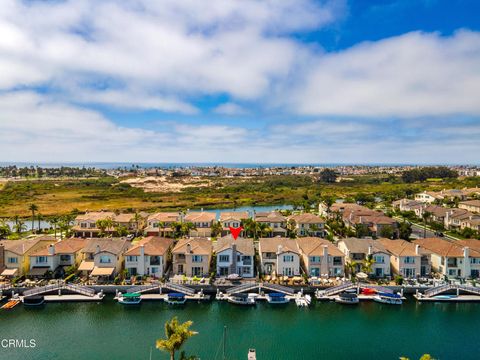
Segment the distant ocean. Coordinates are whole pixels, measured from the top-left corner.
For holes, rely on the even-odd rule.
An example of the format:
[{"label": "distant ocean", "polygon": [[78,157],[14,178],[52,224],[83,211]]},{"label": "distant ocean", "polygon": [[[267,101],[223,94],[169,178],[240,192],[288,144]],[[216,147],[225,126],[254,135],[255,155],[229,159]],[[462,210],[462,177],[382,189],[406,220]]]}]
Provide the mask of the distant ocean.
[{"label": "distant ocean", "polygon": [[[69,167],[92,167],[102,169],[130,168],[137,165],[141,168],[176,168],[199,167],[210,167],[215,166],[227,168],[257,168],[280,167],[293,167],[306,166],[327,167],[350,166],[410,166],[411,164],[377,164],[373,163],[369,164],[326,163],[317,163],[319,164],[311,163],[143,163],[109,162],[83,162],[74,162],[68,163],[64,162],[52,163],[46,163],[40,162],[36,163],[32,162],[0,162],[0,167],[3,166],[15,165],[18,167],[23,167],[38,166],[46,168]],[[426,166],[430,164],[422,164]]]}]

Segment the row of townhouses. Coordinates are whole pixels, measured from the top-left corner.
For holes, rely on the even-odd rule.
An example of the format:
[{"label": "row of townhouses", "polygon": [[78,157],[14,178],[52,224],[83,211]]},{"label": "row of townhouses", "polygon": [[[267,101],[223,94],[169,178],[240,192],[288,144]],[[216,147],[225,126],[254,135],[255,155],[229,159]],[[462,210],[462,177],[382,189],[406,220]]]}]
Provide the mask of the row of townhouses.
[{"label": "row of townhouses", "polygon": [[[221,236],[229,234],[229,227],[238,227],[251,216],[246,211],[230,212],[221,212],[218,220],[215,212],[192,211],[185,214],[176,212],[163,212],[152,214],[116,214],[112,212],[102,211],[99,212],[90,212],[77,216],[74,222],[73,230],[76,237],[96,237],[101,233],[114,234],[120,225],[130,233],[143,232],[148,236],[173,237],[175,224],[186,223],[191,223],[195,226],[189,232],[190,237],[212,237],[212,226],[218,221],[222,226]],[[284,216],[279,212],[259,212],[254,214],[253,219],[258,223],[267,225],[271,230],[268,236],[287,236],[287,223],[293,223],[298,236],[325,236],[325,221],[319,216],[309,213]],[[99,228],[99,220],[105,220],[110,219],[111,226],[105,229]]]},{"label": "row of townhouses", "polygon": [[[462,278],[477,278],[480,274],[480,240],[464,240],[452,241],[441,238],[427,238],[408,242],[403,240],[356,238],[341,239],[335,244],[319,237],[302,237],[295,239],[283,237],[260,238],[257,246],[252,239],[240,237],[235,240],[230,234],[213,241],[205,237],[192,237],[181,239],[176,242],[171,238],[148,236],[133,244],[127,238],[70,238],[59,241],[50,236],[21,240],[0,240],[0,276],[17,276],[44,277],[49,271],[61,276],[67,268],[73,266],[85,276],[110,279],[126,270],[130,276],[143,275],[159,278],[164,277],[168,267],[173,275],[208,277],[213,270],[218,276],[237,274],[245,278],[255,277],[259,273],[263,275],[298,276],[304,273],[311,277],[344,277],[346,267],[365,272],[370,276],[379,278],[400,275],[406,278],[429,276],[433,272],[449,277]],[[257,252],[259,261],[256,268],[256,256]]]}]

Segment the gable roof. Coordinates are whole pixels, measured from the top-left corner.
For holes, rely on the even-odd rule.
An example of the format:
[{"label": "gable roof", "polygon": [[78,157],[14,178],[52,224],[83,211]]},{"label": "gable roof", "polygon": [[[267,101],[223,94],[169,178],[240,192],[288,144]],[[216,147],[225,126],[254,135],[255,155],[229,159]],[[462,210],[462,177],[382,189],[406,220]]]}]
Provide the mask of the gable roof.
[{"label": "gable roof", "polygon": [[286,219],[281,213],[274,211],[270,212],[260,212],[255,214],[255,221],[258,222],[270,222],[274,223],[279,222],[284,222],[287,220]]},{"label": "gable roof", "polygon": [[298,224],[316,224],[325,223],[324,219],[321,218],[321,217],[314,214],[308,213],[303,213],[301,214],[293,215],[288,218],[289,220],[292,219]]},{"label": "gable roof", "polygon": [[87,239],[87,243],[82,251],[84,253],[97,253],[98,247],[101,252],[108,252],[113,254],[118,255],[122,253],[130,247],[130,243],[127,239],[121,238],[91,238]]},{"label": "gable roof", "polygon": [[[419,245],[431,251],[432,252],[441,256],[452,257],[464,257],[464,246],[461,245],[461,243],[452,242],[441,238],[425,238],[415,240],[414,243]],[[474,249],[470,249],[470,257],[480,257],[480,253]]]},{"label": "gable roof", "polygon": [[215,246],[215,252],[218,253],[227,249],[231,249],[233,245],[236,245],[237,251],[245,255],[254,255],[255,251],[253,239],[248,238],[238,237],[235,241],[231,234],[222,237],[217,239],[217,242]]},{"label": "gable roof", "polygon": [[194,237],[190,238],[180,239],[175,246],[172,251],[172,253],[176,253],[183,254],[187,253],[187,247],[190,243],[190,254],[207,255],[211,254],[212,250],[212,242],[208,238],[200,237]]},{"label": "gable roof", "polygon": [[384,238],[376,240],[381,242],[384,247],[391,253],[396,256],[419,256],[430,253],[430,251],[427,251],[421,247],[419,249],[419,254],[416,253],[416,245],[418,244],[413,243],[400,239],[393,240]]},{"label": "gable roof", "polygon": [[30,239],[8,240],[4,240],[0,241],[0,244],[4,246],[4,250],[7,251],[12,252],[18,255],[23,255],[39,243],[44,241],[47,245],[49,243],[53,243],[57,240],[52,236],[41,236],[34,238]]},{"label": "gable roof", "polygon": [[185,217],[185,221],[188,222],[208,222],[215,221],[216,219],[216,214],[213,212],[189,212]]},{"label": "gable roof", "polygon": [[[80,238],[68,238],[63,240],[53,243],[54,247],[54,254],[73,254],[81,250],[85,247],[87,240]],[[31,254],[31,256],[50,256],[49,249],[50,244],[38,250]]]},{"label": "gable roof", "polygon": [[220,215],[220,221],[233,220],[237,220],[239,221],[247,219],[250,217],[248,212],[246,211],[238,211],[240,212],[234,211],[236,212],[221,212]]},{"label": "gable roof", "polygon": [[152,221],[156,220],[160,222],[179,222],[181,217],[180,213],[174,212],[157,212],[159,213],[150,214],[152,215],[148,216],[148,221]]},{"label": "gable roof", "polygon": [[328,246],[328,255],[333,256],[345,256],[334,244],[327,240],[316,237],[302,237],[297,239],[298,245],[302,252],[309,256],[323,256],[323,246]]},{"label": "gable roof", "polygon": [[149,236],[151,237],[146,237],[142,239],[135,245],[126,252],[125,251],[125,255],[140,256],[140,251],[142,246],[144,247],[144,251],[145,255],[160,256],[164,255],[173,243],[173,239],[154,236]]},{"label": "gable roof", "polygon": [[259,238],[259,246],[260,252],[270,252],[277,253],[291,252],[295,253],[300,254],[300,250],[299,250],[297,242],[293,239],[282,237],[274,237],[270,238]]},{"label": "gable roof", "polygon": [[350,238],[346,238],[339,241],[344,243],[350,253],[361,253],[368,254],[369,246],[372,246],[372,253],[376,253],[380,252],[389,254],[387,250],[380,241],[371,239]]}]

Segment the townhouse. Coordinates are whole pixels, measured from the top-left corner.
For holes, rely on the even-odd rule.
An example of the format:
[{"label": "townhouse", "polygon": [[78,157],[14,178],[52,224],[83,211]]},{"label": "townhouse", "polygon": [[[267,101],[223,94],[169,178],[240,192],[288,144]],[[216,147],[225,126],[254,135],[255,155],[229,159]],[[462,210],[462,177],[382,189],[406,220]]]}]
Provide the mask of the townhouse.
[{"label": "townhouse", "polygon": [[31,239],[9,240],[0,240],[0,246],[3,246],[4,268],[0,275],[5,276],[22,276],[28,274],[30,267],[30,255],[36,251],[45,247],[48,245],[57,242],[53,236],[41,236]]},{"label": "townhouse", "polygon": [[[230,233],[229,227],[237,228],[241,226],[243,221],[250,217],[248,211],[242,211],[238,212],[220,212],[220,221],[222,228],[222,236],[225,236]],[[244,236],[243,230],[240,235]]]},{"label": "townhouse", "polygon": [[293,239],[282,237],[275,237],[271,238],[259,238],[259,250],[262,273],[268,275],[272,274],[274,275],[293,276],[300,275],[300,251],[297,242]]},{"label": "townhouse", "polygon": [[266,224],[271,230],[270,236],[277,236],[284,237],[287,235],[286,224],[286,218],[281,213],[274,211],[270,212],[260,212],[255,214],[254,220],[258,223],[262,224]]},{"label": "townhouse", "polygon": [[137,244],[133,246],[124,253],[125,261],[125,268],[130,276],[144,275],[151,276],[155,278],[160,278],[164,276],[167,264],[168,253],[173,245],[173,239],[154,236],[150,236],[142,239]]},{"label": "townhouse", "polygon": [[82,250],[85,246],[87,240],[80,238],[69,238],[60,241],[49,244],[49,245],[39,249],[30,254],[30,267],[28,275],[30,276],[41,277],[45,275],[47,271],[57,272],[61,277],[64,273],[65,268],[72,266],[78,266],[82,259]]},{"label": "townhouse", "polygon": [[180,239],[174,247],[172,251],[173,271],[174,275],[199,276],[208,276],[209,274],[210,265],[212,254],[212,243],[210,239],[202,237],[190,238]]},{"label": "townhouse", "polygon": [[83,254],[82,261],[78,269],[92,277],[100,277],[109,278],[120,273],[124,266],[124,253],[130,248],[131,244],[127,239],[121,238],[93,238],[88,240],[82,252]]},{"label": "townhouse", "polygon": [[441,200],[444,198],[437,193],[432,191],[423,191],[425,192],[418,193],[414,195],[414,199],[417,201],[425,203],[432,203],[436,200]]},{"label": "townhouse", "polygon": [[196,229],[190,230],[190,237],[211,237],[212,231],[211,227],[216,219],[216,214],[213,212],[205,212],[190,212],[185,216],[184,221],[193,223]]},{"label": "townhouse", "polygon": [[181,213],[173,212],[159,212],[148,216],[147,221],[147,225],[145,230],[146,236],[174,237],[175,230],[172,226],[172,224],[177,223],[181,223],[183,220],[183,216]]},{"label": "townhouse", "polygon": [[387,216],[382,211],[377,211],[355,204],[342,204],[342,208],[341,215],[344,222],[347,227],[356,229],[363,226],[366,236],[381,237],[385,237],[389,232],[394,238],[398,237],[398,225],[397,221]]},{"label": "townhouse", "polygon": [[465,209],[453,208],[447,210],[444,221],[444,225],[446,229],[457,230],[462,228],[462,222],[469,220],[480,219],[480,215],[472,213]]},{"label": "townhouse", "polygon": [[392,205],[394,209],[404,212],[413,211],[417,217],[421,217],[422,212],[424,207],[425,207],[425,203],[420,201],[407,199],[402,199],[393,202]]},{"label": "townhouse", "polygon": [[237,274],[245,278],[251,278],[255,276],[254,271],[255,249],[253,239],[240,237],[235,240],[231,235],[227,235],[218,239],[214,249],[216,254],[216,272],[218,276],[227,276],[231,274]]},{"label": "townhouse", "polygon": [[325,221],[320,217],[316,215],[309,213],[301,213],[303,214],[298,214],[288,217],[288,221],[294,221],[296,232],[298,236],[313,236],[324,237],[326,233],[325,232]]},{"label": "townhouse", "polygon": [[113,212],[105,211],[101,211],[97,212],[89,212],[76,216],[72,229],[75,237],[96,237],[102,232],[102,229],[98,227],[98,220],[112,220],[112,226],[103,230],[105,233],[112,234],[116,232],[118,227],[123,227],[130,233],[138,233],[143,226],[144,220],[142,215],[137,216],[132,213],[125,213],[117,214]]},{"label": "townhouse", "polygon": [[315,237],[301,237],[296,240],[300,251],[301,259],[301,263],[306,273],[310,276],[321,277],[319,276],[339,277],[344,277],[345,256],[336,246],[329,241]]},{"label": "townhouse", "polygon": [[378,240],[391,255],[390,258],[390,263],[392,271],[395,275],[400,275],[405,278],[415,278],[419,276],[428,276],[431,272],[431,262],[430,260],[431,252],[423,248],[419,244],[415,244],[401,239],[394,240],[382,238]]},{"label": "townhouse", "polygon": [[345,263],[355,263],[355,272],[364,271],[364,266],[369,256],[373,261],[368,275],[376,277],[383,277],[391,275],[390,262],[390,253],[385,248],[382,243],[377,240],[353,238],[347,238],[339,241],[337,245],[341,252],[345,254]]},{"label": "townhouse", "polygon": [[[415,240],[414,243],[431,252],[431,262],[432,270],[441,274],[447,277],[460,278],[478,278],[480,271],[480,253],[477,240],[470,240],[468,243],[463,242],[449,241],[442,238],[427,238]],[[473,247],[467,246],[472,241]]]},{"label": "townhouse", "polygon": [[459,203],[458,206],[458,208],[467,210],[468,211],[474,213],[480,213],[480,200],[467,200],[469,201],[464,201]]}]

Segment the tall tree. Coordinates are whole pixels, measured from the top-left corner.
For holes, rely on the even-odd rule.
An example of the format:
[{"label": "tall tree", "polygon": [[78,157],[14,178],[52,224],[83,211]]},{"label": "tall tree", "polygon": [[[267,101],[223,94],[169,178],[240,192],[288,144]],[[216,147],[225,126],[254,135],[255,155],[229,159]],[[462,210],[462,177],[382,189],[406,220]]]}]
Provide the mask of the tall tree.
[{"label": "tall tree", "polygon": [[334,170],[327,168],[326,168],[322,170],[319,175],[319,179],[321,182],[328,183],[333,183],[335,182],[337,178],[337,174]]},{"label": "tall tree", "polygon": [[422,214],[422,217],[424,221],[424,238],[426,238],[427,224],[428,221],[432,215],[432,213],[428,211],[424,211]]},{"label": "tall tree", "polygon": [[34,232],[34,228],[35,214],[38,209],[38,206],[36,204],[32,203],[33,204],[30,204],[28,209],[31,211],[32,215],[31,222],[32,222],[31,227],[31,231]]},{"label": "tall tree", "polygon": [[156,348],[160,350],[168,352],[170,355],[170,360],[175,360],[175,355],[189,338],[199,333],[189,329],[193,325],[193,321],[187,321],[181,324],[178,321],[177,317],[173,317],[169,322],[165,323],[165,339],[158,339],[156,342]]}]

